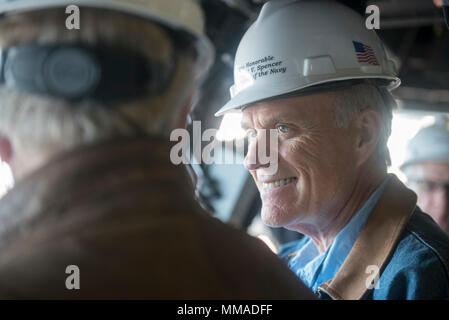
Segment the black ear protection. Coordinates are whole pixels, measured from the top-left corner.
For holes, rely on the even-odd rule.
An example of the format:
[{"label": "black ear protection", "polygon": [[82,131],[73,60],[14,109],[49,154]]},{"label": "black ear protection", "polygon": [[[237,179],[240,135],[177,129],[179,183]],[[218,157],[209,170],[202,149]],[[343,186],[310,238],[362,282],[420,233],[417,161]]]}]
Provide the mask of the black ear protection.
[{"label": "black ear protection", "polygon": [[152,95],[160,93],[168,86],[175,68],[173,58],[169,63],[151,62],[139,55],[127,51],[101,47],[89,47],[81,45],[19,45],[0,51],[0,84],[13,89],[40,95],[45,95],[72,101],[90,99],[108,103],[134,99],[142,95]]}]

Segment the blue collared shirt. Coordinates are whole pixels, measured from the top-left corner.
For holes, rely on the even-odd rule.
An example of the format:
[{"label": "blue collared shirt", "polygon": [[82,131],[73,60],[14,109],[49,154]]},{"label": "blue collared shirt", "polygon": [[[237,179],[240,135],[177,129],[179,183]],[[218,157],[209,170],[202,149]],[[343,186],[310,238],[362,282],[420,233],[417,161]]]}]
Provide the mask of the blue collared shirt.
[{"label": "blue collared shirt", "polygon": [[391,177],[389,174],[380,185],[376,189],[358,212],[354,216],[350,221],[337,235],[331,244],[325,252],[320,254],[317,248],[312,240],[309,237],[301,248],[289,262],[289,266],[298,276],[303,282],[315,292],[317,292],[319,285],[333,278],[342,265],[357,239],[367,220],[370,214],[379,200]]}]

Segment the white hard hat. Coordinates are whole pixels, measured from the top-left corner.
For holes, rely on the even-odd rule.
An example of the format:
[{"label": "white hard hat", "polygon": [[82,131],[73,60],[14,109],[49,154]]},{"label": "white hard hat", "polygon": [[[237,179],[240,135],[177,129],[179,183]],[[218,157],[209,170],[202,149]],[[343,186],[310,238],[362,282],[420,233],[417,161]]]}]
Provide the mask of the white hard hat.
[{"label": "white hard hat", "polygon": [[264,5],[258,18],[242,38],[236,54],[234,69],[234,84],[231,88],[231,100],[217,112],[216,117],[230,111],[234,111],[253,103],[320,84],[344,80],[363,79],[378,79],[390,89],[396,88],[400,83],[394,63],[389,57],[384,46],[374,30],[368,30],[362,17],[352,10],[334,1],[300,0],[278,0],[269,2]]},{"label": "white hard hat", "polygon": [[431,161],[432,162],[438,162],[449,163],[449,121],[447,117],[439,117],[433,125],[421,129],[410,141],[407,148],[405,158],[401,168],[402,169],[409,165],[418,163]]},{"label": "white hard hat", "polygon": [[152,20],[172,29],[185,31],[192,36],[196,41],[196,46],[198,55],[196,69],[198,77],[204,75],[211,65],[214,59],[214,52],[213,47],[204,33],[204,18],[202,10],[196,0],[0,0],[0,14],[12,12],[21,12],[46,8],[57,7],[66,7],[70,5],[109,9],[128,13]]}]

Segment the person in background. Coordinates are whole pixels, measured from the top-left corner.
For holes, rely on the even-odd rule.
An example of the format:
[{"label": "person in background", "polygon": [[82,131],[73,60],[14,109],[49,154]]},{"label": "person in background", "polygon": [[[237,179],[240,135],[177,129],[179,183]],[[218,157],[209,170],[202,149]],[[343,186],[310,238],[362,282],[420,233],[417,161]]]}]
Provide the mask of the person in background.
[{"label": "person in background", "polygon": [[[0,115],[0,157],[11,166],[17,184],[0,200],[0,298],[15,299],[147,299],[313,299],[313,295],[281,261],[261,242],[210,217],[194,199],[194,189],[185,167],[175,166],[170,160],[170,131],[184,127],[200,78],[205,75],[213,59],[213,50],[203,31],[203,14],[196,1],[188,0],[58,1],[0,0],[0,48],[1,52]],[[66,6],[78,4],[80,12],[80,29],[66,28]]]},{"label": "person in background", "polygon": [[435,124],[421,129],[409,143],[407,149],[404,163],[400,166],[407,178],[407,182],[411,189],[417,193],[418,197],[418,206],[425,212],[431,215],[433,219],[437,222],[442,229],[449,233],[449,121],[447,117],[439,116],[436,120]]}]

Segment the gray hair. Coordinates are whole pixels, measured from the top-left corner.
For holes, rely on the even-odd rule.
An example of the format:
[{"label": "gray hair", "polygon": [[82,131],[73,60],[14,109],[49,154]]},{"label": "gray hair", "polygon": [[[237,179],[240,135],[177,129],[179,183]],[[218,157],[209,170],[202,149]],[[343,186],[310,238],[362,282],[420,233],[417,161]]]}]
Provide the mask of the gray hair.
[{"label": "gray hair", "polygon": [[381,128],[380,135],[376,151],[380,158],[384,159],[387,166],[391,164],[390,154],[387,145],[388,139],[391,133],[392,111],[396,104],[390,92],[384,87],[378,87],[371,84],[357,84],[338,92],[335,102],[335,120],[337,126],[347,128],[355,115],[366,109],[371,108],[377,111],[381,117]]},{"label": "gray hair", "polygon": [[182,108],[189,103],[195,87],[193,79],[194,63],[190,56],[177,53],[171,37],[166,30],[156,24],[144,19],[113,11],[84,8],[81,17],[81,29],[75,31],[65,29],[66,14],[63,9],[49,9],[6,16],[0,22],[0,47],[5,48],[26,43],[50,44],[61,43],[77,43],[110,45],[135,51],[150,59],[164,61],[175,58],[177,69],[168,88],[158,96],[143,97],[129,103],[111,106],[100,105],[94,101],[82,101],[75,104],[57,99],[18,92],[5,88],[0,88],[0,132],[7,136],[16,148],[28,153],[56,149],[68,150],[78,146],[117,136],[136,136],[136,126],[144,133],[166,136],[181,116]]}]

